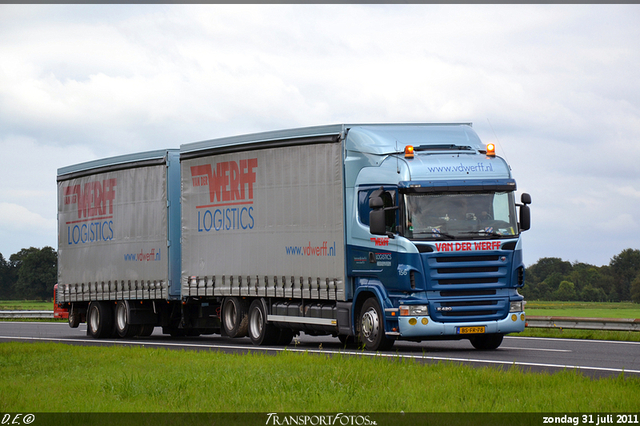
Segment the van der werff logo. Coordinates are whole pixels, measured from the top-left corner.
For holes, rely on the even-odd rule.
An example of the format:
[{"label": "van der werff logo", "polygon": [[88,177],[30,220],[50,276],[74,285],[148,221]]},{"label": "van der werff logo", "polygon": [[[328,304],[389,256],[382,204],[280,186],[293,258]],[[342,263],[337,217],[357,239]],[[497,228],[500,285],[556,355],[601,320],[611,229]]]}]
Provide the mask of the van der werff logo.
[{"label": "van der werff logo", "polygon": [[[112,240],[114,236],[113,210],[116,193],[117,182],[115,178],[86,182],[82,185],[78,184],[64,187],[63,198],[64,205],[71,207],[70,212],[77,211],[77,219],[66,221],[67,229],[67,241],[68,245],[74,245]],[[72,208],[75,203],[76,208]]]},{"label": "van der werff logo", "polygon": [[192,187],[207,187],[209,196],[206,204],[196,206],[197,214],[197,226],[198,232],[241,230],[252,230],[255,224],[253,202],[256,179],[257,157],[245,160],[220,162],[215,165],[209,164],[190,166]]},{"label": "van der werff logo", "polygon": [[334,415],[313,415],[309,414],[291,415],[280,415],[277,413],[268,413],[267,418],[266,425],[271,425],[280,426],[284,425],[289,426],[293,425],[298,426],[323,426],[327,425],[353,426],[374,426],[378,423],[371,419],[369,415],[358,415],[338,413]]}]

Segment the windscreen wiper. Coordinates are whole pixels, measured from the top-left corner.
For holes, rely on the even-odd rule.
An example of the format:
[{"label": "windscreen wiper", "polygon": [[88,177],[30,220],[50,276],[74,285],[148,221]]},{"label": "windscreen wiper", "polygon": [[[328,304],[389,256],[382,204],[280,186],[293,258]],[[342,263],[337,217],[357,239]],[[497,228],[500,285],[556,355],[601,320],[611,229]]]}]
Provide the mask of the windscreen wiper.
[{"label": "windscreen wiper", "polygon": [[414,236],[419,235],[425,235],[430,236],[436,238],[440,237],[445,238],[454,239],[457,237],[453,235],[445,232],[438,232],[428,231],[426,232],[414,232],[413,234]]},{"label": "windscreen wiper", "polygon": [[473,234],[490,236],[501,237],[505,237],[505,235],[496,232],[492,230],[489,231],[485,230],[478,230],[476,231],[466,231],[462,233],[467,234]]}]

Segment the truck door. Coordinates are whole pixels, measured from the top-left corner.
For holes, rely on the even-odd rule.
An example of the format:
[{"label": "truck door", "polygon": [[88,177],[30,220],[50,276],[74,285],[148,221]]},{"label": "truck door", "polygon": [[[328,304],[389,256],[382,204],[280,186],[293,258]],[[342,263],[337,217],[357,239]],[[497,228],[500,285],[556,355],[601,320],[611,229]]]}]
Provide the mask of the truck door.
[{"label": "truck door", "polygon": [[[355,276],[376,278],[389,288],[390,284],[396,281],[398,260],[397,259],[397,244],[392,236],[396,229],[398,222],[397,197],[398,192],[395,186],[368,185],[358,188],[358,222],[368,231],[361,234],[357,245],[351,248],[350,264],[351,273]],[[371,234],[371,212],[381,208],[386,210],[380,214],[384,215],[383,223],[384,232],[376,234]],[[373,203],[382,203],[381,207],[372,207],[371,201],[372,197],[381,199]]]}]

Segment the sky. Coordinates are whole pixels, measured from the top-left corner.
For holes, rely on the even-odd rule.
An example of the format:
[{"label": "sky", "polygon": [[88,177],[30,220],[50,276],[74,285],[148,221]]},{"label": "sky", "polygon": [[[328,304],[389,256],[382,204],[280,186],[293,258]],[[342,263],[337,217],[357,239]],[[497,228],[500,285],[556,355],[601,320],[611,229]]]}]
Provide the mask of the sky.
[{"label": "sky", "polygon": [[191,142],[255,132],[326,124],[400,122],[470,122],[484,143],[496,142],[498,154],[509,162],[520,193],[531,193],[532,228],[523,234],[524,259],[527,267],[545,256],[602,266],[626,248],[640,249],[640,5],[207,5],[0,5],[0,252],[6,259],[23,248],[57,246],[56,169],[104,157],[179,146]]}]

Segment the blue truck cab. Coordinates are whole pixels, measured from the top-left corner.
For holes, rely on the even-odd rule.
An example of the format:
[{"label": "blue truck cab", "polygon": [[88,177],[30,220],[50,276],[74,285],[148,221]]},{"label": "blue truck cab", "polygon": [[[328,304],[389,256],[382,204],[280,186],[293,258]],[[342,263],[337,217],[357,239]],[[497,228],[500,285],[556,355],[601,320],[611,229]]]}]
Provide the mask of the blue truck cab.
[{"label": "blue truck cab", "polygon": [[525,326],[524,300],[517,290],[525,284],[521,233],[530,228],[529,194],[522,194],[520,204],[515,200],[516,184],[507,161],[496,155],[492,144],[484,145],[469,124],[388,124],[353,126],[348,129],[344,143],[346,251],[347,276],[352,283],[349,310],[353,333],[371,350],[389,348],[395,340],[469,339],[476,349],[495,349],[500,345],[505,334],[523,331]]}]

